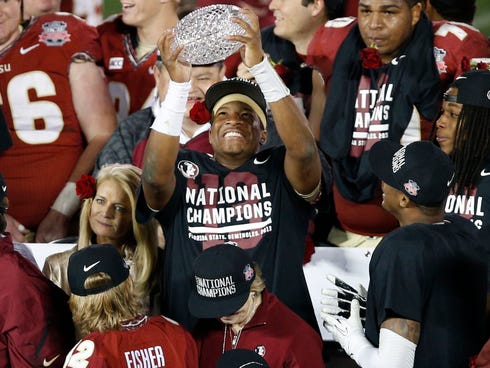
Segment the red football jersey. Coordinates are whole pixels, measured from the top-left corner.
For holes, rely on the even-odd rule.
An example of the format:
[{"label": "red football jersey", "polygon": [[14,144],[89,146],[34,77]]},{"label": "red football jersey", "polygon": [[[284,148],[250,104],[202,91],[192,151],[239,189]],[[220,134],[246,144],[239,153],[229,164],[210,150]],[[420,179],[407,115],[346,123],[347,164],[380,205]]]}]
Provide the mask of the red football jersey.
[{"label": "red football jersey", "polygon": [[64,367],[69,368],[85,367],[90,368],[98,368],[125,367],[129,368],[146,367],[158,368],[162,367],[177,368],[198,368],[198,357],[196,345],[191,335],[180,325],[162,316],[153,316],[146,321],[141,321],[132,329],[108,331],[103,333],[99,332],[91,333],[79,342],[67,356]]},{"label": "red football jersey", "polygon": [[490,57],[490,42],[485,35],[472,26],[464,23],[445,21],[433,22],[434,28],[434,54],[441,81],[441,91],[444,93],[452,82],[467,69],[472,58],[486,58]]},{"label": "red football jersey", "polygon": [[148,53],[138,60],[136,56],[136,52],[132,45],[131,39],[136,31],[133,27],[123,24],[121,14],[110,18],[97,27],[100,37],[102,47],[104,70],[109,83],[109,88],[110,94],[120,121],[129,115],[145,107],[150,106],[153,100],[154,94],[155,81],[153,75],[153,67],[157,58],[156,47],[152,52]]},{"label": "red football jersey", "polygon": [[[465,70],[465,57],[469,61],[474,58],[490,58],[490,42],[479,30],[467,24],[447,21],[434,21],[434,53],[441,80],[441,93],[445,92],[451,82]],[[333,63],[338,50],[351,28],[356,23],[356,19],[351,17],[338,18],[328,22],[317,30],[308,48],[308,52],[305,62],[318,68],[328,85],[333,69]]]},{"label": "red football jersey", "polygon": [[101,52],[96,30],[77,17],[66,13],[56,13],[33,18],[16,41],[0,53],[0,101],[14,145],[8,150],[0,154],[0,168],[9,186],[10,214],[27,227],[34,229],[44,217],[70,175],[75,164],[84,148],[84,139],[73,105],[68,73],[72,57],[78,53],[87,53],[96,60],[100,60]]},{"label": "red football jersey", "polygon": [[326,22],[324,26],[318,28],[308,46],[308,48],[305,62],[319,70],[327,86],[333,71],[333,65],[337,52],[350,30],[356,23],[356,18],[350,17],[344,17],[342,18],[338,18]]}]

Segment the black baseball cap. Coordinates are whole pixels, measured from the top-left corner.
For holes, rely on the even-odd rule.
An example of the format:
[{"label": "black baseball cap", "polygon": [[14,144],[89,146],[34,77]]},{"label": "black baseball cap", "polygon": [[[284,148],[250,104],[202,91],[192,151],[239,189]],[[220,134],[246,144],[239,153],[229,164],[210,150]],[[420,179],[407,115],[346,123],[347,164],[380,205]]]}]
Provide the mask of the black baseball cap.
[{"label": "black baseball cap", "polygon": [[252,108],[257,114],[263,125],[264,129],[266,129],[267,123],[266,113],[267,105],[263,94],[258,85],[254,82],[247,79],[235,77],[230,79],[213,84],[206,93],[205,98],[205,102],[207,109],[211,112],[215,111],[224,104],[229,102],[236,101],[244,102]]},{"label": "black baseball cap", "polygon": [[454,174],[453,164],[449,157],[438,147],[428,141],[418,141],[404,146],[391,140],[385,139],[374,144],[369,153],[369,162],[374,173],[384,182],[407,195],[415,203],[429,207],[438,206],[446,199]]},{"label": "black baseball cap", "polygon": [[474,70],[463,73],[450,85],[458,89],[456,96],[449,95],[445,95],[445,100],[478,107],[490,108],[490,70]]},{"label": "black baseball cap", "polygon": [[219,359],[217,363],[215,368],[257,368],[255,367],[269,368],[268,364],[262,356],[251,350],[243,349],[233,349],[224,352]]},{"label": "black baseball cap", "polygon": [[[129,267],[124,260],[117,249],[113,246],[109,244],[94,244],[80,250],[72,254],[69,259],[68,270],[68,279],[71,292],[76,295],[83,296],[97,294],[110,289],[124,282],[129,276]],[[111,279],[111,283],[94,288],[88,289],[84,286],[86,279],[91,275],[97,273],[105,273],[109,275]]]},{"label": "black baseball cap", "polygon": [[188,303],[190,313],[197,318],[217,318],[230,315],[240,309],[245,303],[249,297],[251,285],[255,277],[255,269],[252,260],[248,254],[243,250],[234,245],[228,244],[220,244],[207,249],[200,254],[195,260],[193,266],[193,271],[192,288]]},{"label": "black baseball cap", "polygon": [[8,196],[8,188],[4,178],[1,172],[0,175],[0,201],[4,199],[3,198]]}]

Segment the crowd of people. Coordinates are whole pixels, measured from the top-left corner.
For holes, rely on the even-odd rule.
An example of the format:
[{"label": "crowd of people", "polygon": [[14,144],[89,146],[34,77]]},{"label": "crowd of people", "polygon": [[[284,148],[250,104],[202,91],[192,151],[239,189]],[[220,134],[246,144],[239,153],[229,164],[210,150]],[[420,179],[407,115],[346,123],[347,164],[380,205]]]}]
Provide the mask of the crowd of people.
[{"label": "crowd of people", "polygon": [[[490,367],[490,264],[490,38],[474,27],[475,1],[429,0],[271,0],[266,7],[251,0],[239,3],[240,15],[231,19],[244,32],[225,36],[241,45],[238,52],[208,65],[191,64],[180,60],[186,45],[173,46],[175,25],[189,12],[208,3],[171,0],[135,0],[121,3],[121,12],[95,25],[64,10],[82,9],[65,1],[9,0],[0,3],[0,161],[0,278],[2,282],[0,361],[1,367],[243,367],[324,367],[330,363],[319,330],[324,327],[360,367]],[[316,246],[373,248],[367,289],[360,294],[337,279],[338,291],[327,293],[329,309],[314,310],[303,270]],[[48,256],[41,272],[22,243],[61,241],[74,238],[72,249]],[[319,327],[315,314],[325,321]]]}]

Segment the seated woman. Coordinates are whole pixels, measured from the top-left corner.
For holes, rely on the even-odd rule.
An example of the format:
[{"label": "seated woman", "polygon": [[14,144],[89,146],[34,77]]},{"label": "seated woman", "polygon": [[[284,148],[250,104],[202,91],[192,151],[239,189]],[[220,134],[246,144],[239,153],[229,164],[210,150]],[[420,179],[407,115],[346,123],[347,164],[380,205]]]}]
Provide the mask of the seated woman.
[{"label": "seated woman", "polygon": [[69,257],[68,272],[69,285],[72,291],[69,304],[73,314],[73,320],[82,338],[67,356],[64,367],[168,367],[197,368],[197,348],[191,335],[181,326],[163,316],[148,317],[141,313],[139,304],[134,294],[133,283],[129,274],[128,266],[116,249],[109,244],[94,244],[74,253]]},{"label": "seated woman", "polygon": [[68,259],[72,253],[91,244],[104,243],[113,245],[121,254],[130,267],[131,276],[135,285],[136,294],[147,310],[151,304],[149,296],[155,292],[155,280],[154,273],[157,261],[157,229],[158,223],[154,220],[144,225],[135,222],[136,191],[140,181],[141,170],[133,165],[125,164],[112,164],[100,169],[96,179],[85,175],[77,183],[77,194],[83,201],[80,217],[80,226],[78,243],[75,247],[65,252],[57,253],[47,257],[43,269],[44,274],[68,294],[70,293],[67,275]]},{"label": "seated woman", "polygon": [[270,367],[298,367],[321,368],[325,366],[322,356],[322,341],[320,335],[308,324],[285,305],[274,295],[267,290],[258,265],[254,263],[246,251],[231,244],[222,244],[206,249],[196,258],[193,267],[192,289],[188,304],[190,313],[200,319],[195,331],[195,337],[198,344],[200,368],[215,368],[217,363],[225,352],[239,348],[251,350],[262,356]]}]

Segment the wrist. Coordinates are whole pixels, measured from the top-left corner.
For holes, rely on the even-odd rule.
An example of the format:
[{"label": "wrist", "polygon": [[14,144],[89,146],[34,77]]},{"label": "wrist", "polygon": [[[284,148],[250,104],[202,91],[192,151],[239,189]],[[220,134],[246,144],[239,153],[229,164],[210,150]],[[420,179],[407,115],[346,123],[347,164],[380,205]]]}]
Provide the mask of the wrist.
[{"label": "wrist", "polygon": [[152,129],[164,134],[172,136],[180,136],[182,129],[183,120],[185,112],[188,95],[191,88],[191,83],[189,82],[178,83],[171,80],[169,83],[168,89],[165,98],[157,112],[157,115],[155,120],[151,126]]},{"label": "wrist", "polygon": [[260,87],[265,99],[268,103],[275,102],[285,97],[291,95],[289,90],[280,77],[274,69],[268,58],[264,56],[263,60],[259,63],[249,68],[249,72],[254,76],[256,82]]},{"label": "wrist", "polygon": [[73,182],[67,182],[63,188],[58,195],[54,203],[52,204],[51,209],[55,210],[59,212],[65,216],[71,218],[76,212],[79,208],[80,204],[80,201],[76,194],[76,184]]}]

